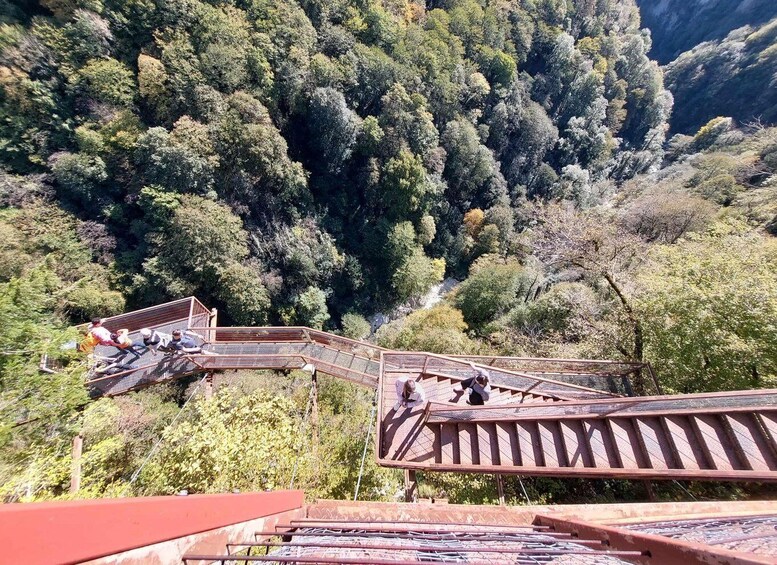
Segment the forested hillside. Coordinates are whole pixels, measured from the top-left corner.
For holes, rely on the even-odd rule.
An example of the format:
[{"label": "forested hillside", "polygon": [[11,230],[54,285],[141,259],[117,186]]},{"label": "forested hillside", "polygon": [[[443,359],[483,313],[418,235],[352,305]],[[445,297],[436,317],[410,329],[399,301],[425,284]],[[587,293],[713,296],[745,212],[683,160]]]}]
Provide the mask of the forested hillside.
[{"label": "forested hillside", "polygon": [[690,50],[702,42],[723,40],[732,30],[748,25],[758,26],[777,16],[777,5],[771,0],[637,0],[642,17],[642,24],[651,30],[652,44],[649,55],[663,65],[671,62],[684,52]]},{"label": "forested hillside", "polygon": [[[455,0],[423,3],[406,0],[43,0],[0,4],[0,405],[0,496],[9,501],[67,496],[70,441],[79,432],[84,436],[82,496],[264,489],[296,483],[314,496],[351,497],[370,415],[370,394],[335,382],[322,384],[319,427],[307,424],[308,387],[303,375],[225,375],[214,398],[206,401],[191,381],[88,404],[82,384],[86,362],[63,345],[76,338],[72,323],[191,294],[219,310],[222,324],[302,324],[376,341],[388,347],[439,352],[634,359],[652,362],[668,393],[776,386],[777,373],[777,129],[716,118],[695,132],[666,139],[672,103],[632,0],[571,1]],[[641,489],[610,482],[534,481],[527,484],[532,499],[547,501],[635,498]],[[441,304],[395,320],[371,336],[365,316],[416,301],[445,275],[463,281]],[[488,478],[430,478],[432,487],[460,501],[493,501],[494,487]],[[400,482],[396,474],[376,467],[369,456],[362,498],[390,499]],[[522,499],[517,483],[507,482],[508,499]],[[763,74],[753,76],[764,91],[775,89]],[[57,372],[39,372],[43,352]]]},{"label": "forested hillside", "polygon": [[[720,115],[731,116],[741,123],[759,121],[765,124],[777,124],[777,43],[777,17],[760,26],[746,26],[733,31],[722,40],[703,43],[684,53],[666,67],[666,79],[675,99],[675,108],[671,122],[672,132],[693,133],[710,118]],[[777,5],[773,11],[777,14]]]}]

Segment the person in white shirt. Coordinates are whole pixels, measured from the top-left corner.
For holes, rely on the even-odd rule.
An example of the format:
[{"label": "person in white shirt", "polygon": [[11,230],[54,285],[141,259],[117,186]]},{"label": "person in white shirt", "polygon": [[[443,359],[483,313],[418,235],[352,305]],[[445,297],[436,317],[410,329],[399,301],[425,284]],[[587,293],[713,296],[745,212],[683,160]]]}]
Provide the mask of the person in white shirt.
[{"label": "person in white shirt", "polygon": [[150,349],[155,356],[160,350],[166,352],[169,344],[172,339],[172,335],[165,333],[156,331],[149,328],[142,328],[140,331],[143,341],[143,345],[146,349]]},{"label": "person in white shirt", "polygon": [[109,330],[103,326],[103,320],[100,318],[93,318],[91,323],[88,327],[88,333],[92,335],[98,343],[99,345],[120,347],[112,338],[110,330]]},{"label": "person in white shirt", "polygon": [[397,412],[401,407],[410,408],[424,404],[426,400],[425,392],[420,384],[406,376],[398,378],[395,382],[395,388],[398,400],[393,409]]}]

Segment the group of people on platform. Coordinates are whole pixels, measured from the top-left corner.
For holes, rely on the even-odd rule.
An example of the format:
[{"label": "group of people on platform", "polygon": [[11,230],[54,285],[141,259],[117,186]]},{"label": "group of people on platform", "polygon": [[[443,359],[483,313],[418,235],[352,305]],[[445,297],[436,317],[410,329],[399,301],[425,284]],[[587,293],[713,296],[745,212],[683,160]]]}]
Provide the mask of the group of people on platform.
[{"label": "group of people on platform", "polygon": [[[483,405],[490,399],[491,389],[489,372],[471,362],[469,366],[477,373],[472,377],[468,378],[453,387],[454,393],[459,394],[466,393],[467,397],[466,403],[470,405]],[[402,408],[411,408],[422,405],[426,402],[426,394],[421,384],[407,376],[398,378],[394,383],[398,401],[394,406],[394,411],[398,411]]]},{"label": "group of people on platform", "polygon": [[[205,342],[203,337],[191,331],[176,329],[169,334],[148,328],[142,328],[139,332],[141,341],[135,341],[131,338],[129,329],[120,329],[114,332],[105,327],[103,318],[93,318],[87,329],[87,334],[80,346],[80,350],[89,354],[91,372],[100,375],[110,375],[138,368],[132,361],[137,361],[145,351],[151,351],[154,356],[162,353],[169,356],[179,354],[209,354],[198,341]],[[117,355],[107,357],[95,355],[94,349],[98,346],[116,347],[119,351]]]}]

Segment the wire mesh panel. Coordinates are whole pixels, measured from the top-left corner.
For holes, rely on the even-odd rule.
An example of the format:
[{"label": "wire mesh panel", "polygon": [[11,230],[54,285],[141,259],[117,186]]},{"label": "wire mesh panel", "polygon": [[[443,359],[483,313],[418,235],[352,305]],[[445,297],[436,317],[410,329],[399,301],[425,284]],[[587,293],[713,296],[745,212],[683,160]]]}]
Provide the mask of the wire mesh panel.
[{"label": "wire mesh panel", "polygon": [[[617,565],[629,563],[625,558],[641,556],[639,551],[614,551],[607,548],[598,540],[577,540],[539,532],[511,533],[492,529],[447,531],[444,525],[433,531],[416,529],[411,525],[381,532],[368,528],[347,528],[323,525],[319,527],[300,528],[284,534],[288,542],[251,542],[244,545],[236,544],[229,546],[240,550],[240,555],[221,556],[226,562],[253,561],[284,563],[331,563],[397,565],[416,563],[457,563],[475,565],[554,563],[559,564],[592,564]],[[212,559],[217,556],[205,556],[185,555],[183,561],[190,563]],[[253,551],[255,547],[264,548],[264,552]]]},{"label": "wire mesh panel", "polygon": [[686,541],[702,543],[735,551],[773,557],[777,556],[777,515],[731,517],[721,517],[705,519],[677,520],[635,524],[623,526],[627,529]]},{"label": "wire mesh panel", "polygon": [[91,396],[112,396],[143,388],[175,378],[179,378],[203,371],[202,367],[188,357],[182,356],[169,356],[158,362],[113,375],[100,376],[86,382],[86,384]]}]

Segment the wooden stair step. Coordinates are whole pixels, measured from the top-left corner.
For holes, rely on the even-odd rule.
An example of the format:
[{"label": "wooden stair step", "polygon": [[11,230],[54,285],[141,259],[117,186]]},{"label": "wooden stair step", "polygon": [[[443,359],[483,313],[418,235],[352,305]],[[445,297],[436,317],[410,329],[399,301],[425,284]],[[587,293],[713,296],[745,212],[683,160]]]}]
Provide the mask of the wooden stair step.
[{"label": "wooden stair step", "polygon": [[542,466],[544,461],[540,444],[539,433],[536,424],[532,422],[516,422],[517,435],[521,458],[524,466]]},{"label": "wooden stair step", "polygon": [[593,466],[599,468],[617,468],[622,467],[605,421],[599,420],[585,420],[583,423],[586,436],[593,461]]},{"label": "wooden stair step", "polygon": [[654,469],[663,469],[677,468],[672,451],[662,427],[660,418],[634,418],[634,422],[641,438],[650,466]]},{"label": "wooden stair step", "polygon": [[698,431],[698,435],[702,447],[716,470],[729,471],[743,468],[723,426],[716,416],[702,415],[691,417],[690,420]]},{"label": "wooden stair step", "polygon": [[648,468],[648,463],[635,430],[630,420],[623,418],[614,418],[607,421],[612,437],[621,460],[621,463],[624,469],[631,469]]},{"label": "wooden stair step", "polygon": [[465,465],[480,464],[478,449],[477,428],[476,424],[465,423],[459,423],[458,428],[459,448],[460,464]]},{"label": "wooden stair step", "polygon": [[583,426],[582,420],[567,420],[560,422],[564,445],[566,449],[566,457],[570,467],[592,467],[594,466],[589,446]]},{"label": "wooden stair step", "polygon": [[751,414],[733,413],[724,416],[734,435],[749,466],[754,470],[774,470],[777,466],[772,450],[758,423]]},{"label": "wooden stair step", "polygon": [[664,423],[674,444],[678,461],[683,469],[710,469],[711,465],[706,456],[697,439],[692,425],[686,416],[679,415],[672,415],[664,418]]},{"label": "wooden stair step", "polygon": [[479,455],[479,460],[481,465],[499,465],[499,443],[497,437],[497,432],[495,423],[479,423],[477,426],[477,440]]},{"label": "wooden stair step", "polygon": [[548,467],[567,467],[566,455],[563,444],[562,434],[559,426],[557,422],[549,421],[540,421],[538,425],[545,464]]},{"label": "wooden stair step", "polygon": [[496,422],[496,430],[498,442],[500,463],[502,465],[511,465],[518,466],[522,465],[517,433],[514,422]]},{"label": "wooden stair step", "polygon": [[455,423],[446,423],[440,425],[441,451],[441,463],[450,465],[458,463],[458,435]]}]

